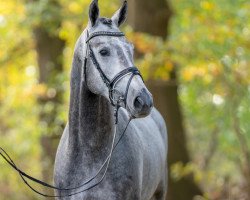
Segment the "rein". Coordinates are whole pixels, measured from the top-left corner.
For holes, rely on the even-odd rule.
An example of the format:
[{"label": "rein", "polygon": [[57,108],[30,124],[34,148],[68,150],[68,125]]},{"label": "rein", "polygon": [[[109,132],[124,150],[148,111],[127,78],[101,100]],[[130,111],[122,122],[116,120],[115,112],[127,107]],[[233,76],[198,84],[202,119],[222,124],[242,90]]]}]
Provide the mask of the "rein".
[{"label": "rein", "polygon": [[[114,108],[115,124],[115,129],[109,155],[107,157],[100,168],[95,174],[95,175],[90,178],[79,186],[67,188],[61,188],[51,185],[33,177],[27,174],[18,168],[14,162],[4,149],[0,147],[0,154],[5,161],[15,170],[18,172],[23,181],[31,190],[40,195],[46,197],[68,197],[73,196],[91,189],[100,184],[105,177],[108,169],[113,152],[123,137],[127,129],[129,124],[134,117],[130,117],[122,133],[118,139],[116,143],[115,142],[117,132],[118,118],[118,112],[120,107],[121,102],[123,102],[126,109],[127,105],[127,96],[130,85],[132,80],[135,75],[139,75],[142,79],[142,77],[139,71],[135,66],[127,68],[121,71],[116,75],[111,80],[106,76],[97,60],[91,47],[90,42],[93,38],[100,36],[121,37],[126,36],[121,32],[111,32],[102,31],[98,32],[94,32],[89,36],[87,31],[87,37],[86,42],[87,46],[84,61],[84,70],[83,68],[86,85],[87,83],[86,75],[87,61],[89,56],[92,62],[98,71],[103,81],[107,87],[109,91],[109,96],[110,102]],[[103,169],[105,170],[100,179],[91,185],[80,191],[74,192],[67,195],[48,195],[41,192],[36,189],[32,186],[30,184],[26,179],[48,188],[54,189],[60,191],[68,191],[75,190],[87,185],[95,179],[96,179]],[[117,83],[129,74],[131,74],[128,81],[124,95],[120,95],[116,101],[114,98],[114,94]]]},{"label": "rein", "polygon": [[[115,145],[114,144],[116,133],[117,130],[115,129],[114,137],[113,138],[112,147],[110,153],[107,157],[103,164],[94,176],[78,186],[70,188],[59,188],[55,186],[49,184],[33,177],[27,174],[18,168],[14,162],[8,154],[4,149],[0,147],[0,154],[5,161],[15,170],[18,172],[21,178],[26,185],[34,192],[44,197],[54,198],[55,197],[68,197],[76,195],[91,189],[101,183],[102,181],[105,177],[112,155],[113,152],[125,134],[125,133],[132,118],[130,118],[123,132],[119,138]],[[100,173],[104,167],[106,165],[104,172],[102,176],[97,182],[86,188],[80,191],[76,192],[66,195],[51,195],[45,194],[39,191],[32,186],[27,182],[26,178],[38,184],[48,188],[55,189],[61,191],[66,191],[75,190],[80,188],[86,185],[96,178]]]}]

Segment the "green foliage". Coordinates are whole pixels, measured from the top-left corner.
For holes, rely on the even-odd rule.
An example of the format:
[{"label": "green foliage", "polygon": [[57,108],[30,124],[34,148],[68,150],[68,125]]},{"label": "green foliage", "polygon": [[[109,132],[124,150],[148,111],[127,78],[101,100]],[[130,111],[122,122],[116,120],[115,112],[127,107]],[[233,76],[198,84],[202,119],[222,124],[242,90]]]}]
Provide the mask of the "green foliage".
[{"label": "green foliage", "polygon": [[[184,1],[180,0],[173,2],[176,15],[172,20],[171,33],[169,40],[169,44],[172,51],[171,58],[181,66],[178,71],[181,82],[180,97],[183,107],[185,119],[185,123],[188,131],[189,141],[189,145],[194,162],[199,168],[203,174],[214,174],[209,178],[203,178],[200,182],[203,186],[205,192],[210,192],[210,198],[216,198],[215,194],[222,193],[222,188],[226,182],[232,185],[238,185],[238,188],[247,181],[245,171],[240,169],[248,167],[242,146],[245,146],[248,152],[250,151],[249,107],[250,63],[250,53],[249,49],[250,41],[250,12],[249,14],[250,5],[249,1],[217,1],[213,0],[207,1]],[[239,134],[236,133],[238,128],[244,142],[240,141]],[[210,161],[204,165],[207,155]],[[213,149],[211,149],[211,144],[216,151],[210,154]],[[240,198],[239,193],[233,198]]]}]

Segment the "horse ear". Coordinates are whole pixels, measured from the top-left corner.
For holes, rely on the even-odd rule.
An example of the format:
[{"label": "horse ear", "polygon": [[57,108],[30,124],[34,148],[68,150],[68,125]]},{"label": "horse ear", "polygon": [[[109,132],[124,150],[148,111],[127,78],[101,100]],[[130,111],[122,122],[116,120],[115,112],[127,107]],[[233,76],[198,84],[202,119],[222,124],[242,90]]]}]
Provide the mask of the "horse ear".
[{"label": "horse ear", "polygon": [[90,3],[89,12],[89,18],[91,22],[91,25],[94,26],[99,16],[99,13],[98,0],[93,0],[91,4]]},{"label": "horse ear", "polygon": [[125,22],[127,15],[127,6],[128,8],[127,3],[127,1],[125,0],[123,3],[122,7],[113,15],[112,19],[116,24],[118,27],[123,23]]}]

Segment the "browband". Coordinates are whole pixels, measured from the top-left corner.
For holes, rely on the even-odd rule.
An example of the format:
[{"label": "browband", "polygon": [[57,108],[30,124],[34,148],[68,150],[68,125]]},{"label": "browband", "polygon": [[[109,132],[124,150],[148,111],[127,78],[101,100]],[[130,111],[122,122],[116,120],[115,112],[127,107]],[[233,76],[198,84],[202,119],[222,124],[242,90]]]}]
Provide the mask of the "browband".
[{"label": "browband", "polygon": [[87,43],[92,39],[97,36],[106,36],[121,37],[126,35],[122,32],[113,32],[99,31],[100,32],[95,32],[93,33],[87,38],[86,43]]}]

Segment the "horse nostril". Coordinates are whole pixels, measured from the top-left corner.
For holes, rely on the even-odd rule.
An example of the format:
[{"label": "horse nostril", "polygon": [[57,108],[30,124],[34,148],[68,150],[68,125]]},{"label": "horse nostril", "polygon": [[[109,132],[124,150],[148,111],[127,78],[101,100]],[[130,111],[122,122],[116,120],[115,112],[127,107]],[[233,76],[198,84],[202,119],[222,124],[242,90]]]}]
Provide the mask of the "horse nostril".
[{"label": "horse nostril", "polygon": [[138,110],[142,110],[143,104],[144,104],[142,98],[139,96],[135,98],[134,103],[134,107]]},{"label": "horse nostril", "polygon": [[134,101],[134,109],[140,114],[144,114],[142,115],[149,113],[153,105],[153,101],[151,96],[150,96],[146,90],[142,90],[139,95],[139,96],[136,97]]},{"label": "horse nostril", "polygon": [[134,108],[137,113],[138,116],[147,116],[150,112],[153,105],[153,100],[151,95],[144,87],[140,92],[138,96],[135,98],[134,103]]}]

